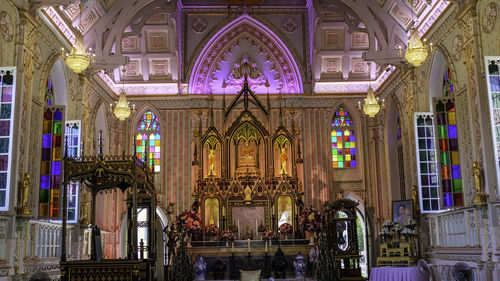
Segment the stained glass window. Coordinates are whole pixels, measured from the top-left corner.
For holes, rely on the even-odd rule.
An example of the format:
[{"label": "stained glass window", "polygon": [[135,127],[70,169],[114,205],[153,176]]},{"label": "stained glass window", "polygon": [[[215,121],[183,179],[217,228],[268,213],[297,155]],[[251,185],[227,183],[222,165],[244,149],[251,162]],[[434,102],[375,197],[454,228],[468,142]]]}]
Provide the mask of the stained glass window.
[{"label": "stained glass window", "polygon": [[[487,73],[487,81],[488,91],[490,110],[490,118],[492,129],[492,133],[494,148],[495,163],[496,167],[496,171],[500,171],[500,72],[499,74],[500,57],[486,57]],[[500,189],[500,172],[497,172],[497,185]]]},{"label": "stained glass window", "polygon": [[[70,121],[66,121],[65,130],[65,139],[67,136],[67,145],[68,157],[80,157],[80,140],[81,124],[80,120],[72,120]],[[76,223],[78,216],[78,204],[79,182],[70,182],[67,193],[68,197],[67,206],[67,219],[69,223]]]},{"label": "stained glass window", "polygon": [[417,159],[417,164],[420,204],[422,213],[440,211],[439,173],[438,171],[437,152],[435,146],[435,130],[433,117],[433,113],[420,113],[418,111],[415,115],[415,134],[417,139],[416,143]]},{"label": "stained glass window", "polygon": [[40,178],[39,201],[39,217],[44,218],[58,218],[60,206],[60,190],[62,179],[62,166],[64,135],[64,106],[47,106],[44,113],[43,118],[42,152],[41,159]]},{"label": "stained glass window", "polygon": [[452,96],[452,94],[454,90],[454,85],[450,69],[446,69],[443,79],[443,90],[444,96],[449,97],[447,96]]},{"label": "stained glass window", "polygon": [[356,146],[354,130],[352,119],[348,111],[345,110],[343,106],[340,106],[333,117],[331,136],[332,148],[332,162],[334,168],[339,168],[356,167]]},{"label": "stained glass window", "polygon": [[149,165],[152,165],[154,159],[155,167],[155,172],[160,172],[160,163],[161,153],[160,148],[161,140],[160,127],[159,122],[155,114],[148,110],[149,111],[145,112],[138,124],[137,128],[136,141],[136,157],[142,160],[145,158],[144,154],[146,150],[146,145],[148,146],[149,154]]},{"label": "stained glass window", "polygon": [[15,73],[16,69],[12,67],[7,68],[0,68],[0,211],[8,211],[10,178],[12,161],[12,143],[11,138],[13,131],[13,115],[15,88]]},{"label": "stained glass window", "polygon": [[463,206],[462,182],[461,177],[461,170],[459,158],[458,138],[456,118],[455,107],[454,103],[452,99],[443,99],[435,101],[435,113],[438,145],[439,147],[439,154],[441,178],[441,184],[443,204],[444,208],[459,206]]}]

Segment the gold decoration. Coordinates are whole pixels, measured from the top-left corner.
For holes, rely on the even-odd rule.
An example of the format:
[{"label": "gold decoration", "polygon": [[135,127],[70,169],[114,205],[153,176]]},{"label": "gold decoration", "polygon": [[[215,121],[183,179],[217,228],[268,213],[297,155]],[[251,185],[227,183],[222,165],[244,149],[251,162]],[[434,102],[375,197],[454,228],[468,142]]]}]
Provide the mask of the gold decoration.
[{"label": "gold decoration", "polygon": [[476,191],[476,195],[474,196],[473,201],[472,200],[473,205],[484,205],[487,203],[487,199],[485,195],[484,195],[482,191],[481,172],[479,165],[477,161],[473,161],[472,166],[472,174],[474,178],[475,187]]},{"label": "gold decoration", "polygon": [[31,180],[29,173],[25,173],[24,176],[22,189],[21,198],[21,206],[17,209],[17,213],[21,215],[30,215],[32,214],[30,209],[28,205],[29,200],[29,196],[31,188],[32,185]]},{"label": "gold decoration", "polygon": [[415,214],[419,214],[420,213],[419,204],[418,196],[417,191],[417,187],[416,185],[412,185],[411,188],[411,195],[413,203],[415,207]]},{"label": "gold decoration", "polygon": [[252,191],[249,185],[247,185],[244,190],[245,196],[244,198],[245,204],[251,204],[252,200],[252,195],[251,197]]}]

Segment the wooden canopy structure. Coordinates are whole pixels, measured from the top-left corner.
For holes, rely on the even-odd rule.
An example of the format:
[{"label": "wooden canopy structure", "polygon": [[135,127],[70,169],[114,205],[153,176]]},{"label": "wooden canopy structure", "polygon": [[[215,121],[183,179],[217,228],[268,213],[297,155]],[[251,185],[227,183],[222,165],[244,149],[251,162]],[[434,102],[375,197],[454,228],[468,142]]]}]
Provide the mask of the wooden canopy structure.
[{"label": "wooden canopy structure", "polygon": [[[154,166],[148,166],[147,149],[144,162],[134,155],[104,156],[102,152],[102,132],[99,132],[97,155],[76,157],[67,157],[67,150],[65,154],[63,168],[64,177],[62,195],[63,199],[61,253],[61,272],[62,280],[102,280],[96,276],[91,279],[92,273],[102,269],[123,268],[122,263],[134,263],[135,270],[129,271],[117,270],[113,271],[117,276],[118,280],[139,280],[152,280],[156,258],[155,248],[156,242],[156,195],[154,185]],[[98,193],[118,188],[125,192],[129,191],[129,204],[128,209],[129,213],[127,221],[128,231],[127,259],[99,261],[67,261],[66,255],[67,223],[67,185],[75,181],[79,182],[84,186],[89,189],[92,197],[91,204],[92,213],[90,223],[95,227],[96,197]],[[138,234],[136,230],[138,226],[137,218],[138,198],[145,199],[141,205],[148,204],[149,213],[148,232],[148,241],[150,241],[150,250],[147,260],[138,261]],[[136,150],[134,141],[134,151]]]}]

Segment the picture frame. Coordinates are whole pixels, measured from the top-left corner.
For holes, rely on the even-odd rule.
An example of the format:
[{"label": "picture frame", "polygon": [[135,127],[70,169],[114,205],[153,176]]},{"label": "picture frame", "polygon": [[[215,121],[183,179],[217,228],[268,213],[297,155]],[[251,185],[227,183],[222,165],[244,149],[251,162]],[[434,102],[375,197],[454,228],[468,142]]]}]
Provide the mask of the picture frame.
[{"label": "picture frame", "polygon": [[405,224],[406,221],[411,218],[414,218],[414,211],[413,200],[398,200],[396,201],[392,201],[392,215],[393,221],[401,224]]}]

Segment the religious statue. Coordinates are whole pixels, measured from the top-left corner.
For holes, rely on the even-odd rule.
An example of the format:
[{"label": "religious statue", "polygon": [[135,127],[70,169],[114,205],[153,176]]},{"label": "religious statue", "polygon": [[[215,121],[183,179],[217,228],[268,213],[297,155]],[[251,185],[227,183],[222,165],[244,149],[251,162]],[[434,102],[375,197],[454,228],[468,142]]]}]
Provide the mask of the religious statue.
[{"label": "religious statue", "polygon": [[281,147],[283,148],[280,148],[280,165],[281,167],[280,172],[279,174],[283,175],[287,175],[288,173],[286,169],[286,165],[288,156],[286,152],[285,151],[285,147]]},{"label": "religious statue", "polygon": [[244,195],[244,200],[246,204],[250,204],[252,200],[252,191],[249,185],[248,184],[244,190],[245,197]]},{"label": "religious statue", "polygon": [[80,224],[86,226],[90,223],[88,217],[88,210],[89,204],[88,195],[86,194],[84,194],[82,202],[82,212],[80,222]]},{"label": "religious statue", "polygon": [[215,150],[211,148],[208,157],[209,167],[209,171],[208,176],[216,176],[215,165]]},{"label": "religious statue", "polygon": [[29,200],[29,196],[31,188],[32,185],[31,180],[29,173],[25,173],[24,176],[22,188],[21,199],[21,205],[18,209],[18,214],[25,215],[31,215],[31,211],[28,205]]},{"label": "religious statue", "polygon": [[477,161],[473,161],[472,166],[472,174],[474,178],[475,187],[476,191],[476,194],[473,199],[472,203],[476,205],[482,205],[486,203],[487,199],[485,195],[484,195],[482,191],[481,172],[479,165]]},{"label": "religious statue", "polygon": [[171,223],[175,221],[174,214],[174,209],[175,203],[171,202],[169,202],[166,210],[168,222]]},{"label": "religious statue", "polygon": [[411,188],[411,195],[413,203],[415,207],[415,214],[419,214],[420,210],[419,209],[419,204],[417,192],[417,187],[416,185],[412,185]]},{"label": "religious statue", "polygon": [[166,226],[163,230],[167,235],[168,240],[166,244],[167,248],[167,265],[171,265],[175,252],[176,245],[179,238],[177,231],[175,229],[175,224],[173,221],[171,224]]},{"label": "religious statue", "polygon": [[248,176],[255,177],[260,175],[258,168],[257,162],[254,155],[254,148],[247,142],[241,151],[241,155],[239,159],[237,167],[236,174],[241,177]]}]

